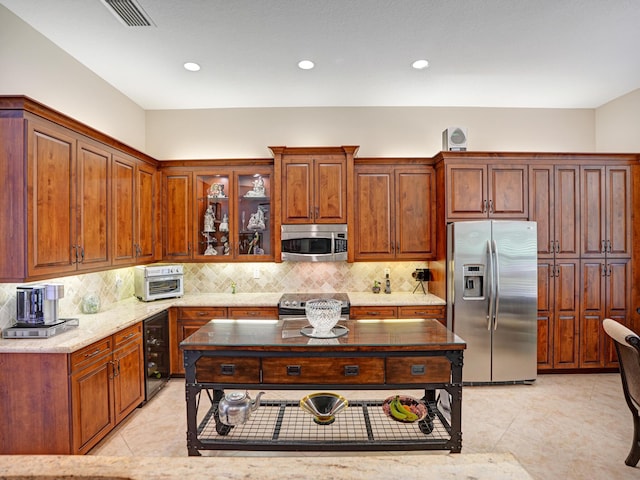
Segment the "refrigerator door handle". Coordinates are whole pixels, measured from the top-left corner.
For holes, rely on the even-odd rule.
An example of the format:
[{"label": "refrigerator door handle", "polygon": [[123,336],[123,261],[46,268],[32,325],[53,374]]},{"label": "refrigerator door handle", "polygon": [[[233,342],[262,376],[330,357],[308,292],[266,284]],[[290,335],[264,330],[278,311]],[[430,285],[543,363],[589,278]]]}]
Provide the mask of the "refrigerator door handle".
[{"label": "refrigerator door handle", "polygon": [[[494,286],[495,294],[495,300],[494,323],[494,330],[496,330],[498,325],[498,315],[499,309],[500,295],[499,260],[499,254],[497,244],[495,240],[492,241],[493,253],[495,259],[495,270],[493,276],[495,280],[495,288]],[[492,264],[493,267],[493,261]]]},{"label": "refrigerator door handle", "polygon": [[488,272],[489,280],[488,282],[489,300],[487,316],[487,330],[491,330],[492,319],[494,310],[494,302],[495,298],[494,287],[494,278],[493,255],[491,242],[489,239],[487,242],[487,246]]}]

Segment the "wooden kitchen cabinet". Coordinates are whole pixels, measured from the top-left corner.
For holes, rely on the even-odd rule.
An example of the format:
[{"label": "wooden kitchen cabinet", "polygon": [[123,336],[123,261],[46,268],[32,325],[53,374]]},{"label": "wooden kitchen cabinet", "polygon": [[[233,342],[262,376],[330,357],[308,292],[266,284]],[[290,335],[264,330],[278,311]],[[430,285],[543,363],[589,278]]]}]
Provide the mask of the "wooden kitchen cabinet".
[{"label": "wooden kitchen cabinet", "polygon": [[[148,169],[155,169],[154,160],[109,137],[25,97],[1,97],[0,102],[0,168],[5,176],[5,183],[0,196],[0,207],[4,213],[0,221],[0,249],[6,253],[6,259],[0,262],[0,281],[15,283],[108,269],[120,264],[116,259],[119,254],[117,242],[122,228],[116,213],[122,197],[114,196],[114,157],[121,154],[135,158]],[[153,229],[158,224],[153,214],[142,213],[141,229]],[[153,190],[147,197],[147,203],[134,204],[134,208],[143,208],[155,201]],[[146,261],[151,261],[155,258],[145,257]],[[126,211],[130,217],[134,211]],[[141,242],[142,249],[148,244]]]},{"label": "wooden kitchen cabinet", "polygon": [[580,368],[591,368],[614,367],[618,365],[613,344],[602,328],[602,321],[606,318],[610,318],[624,325],[628,325],[627,319],[630,312],[630,302],[631,264],[630,259],[620,258],[607,259],[603,258],[597,259],[583,259],[581,267],[582,276],[580,342]]},{"label": "wooden kitchen cabinet", "polygon": [[269,147],[273,153],[281,179],[281,224],[302,224],[347,223],[347,181],[348,171],[358,147],[350,146],[340,147],[303,147],[299,148],[283,147]]},{"label": "wooden kitchen cabinet", "polygon": [[438,320],[446,326],[446,306],[442,305],[405,305],[399,306],[383,305],[385,306],[378,305],[374,306],[350,306],[350,319],[370,319],[401,318],[409,319],[416,318],[429,319],[433,318]]},{"label": "wooden kitchen cabinet", "polygon": [[73,131],[43,120],[30,120],[28,124],[27,171],[27,189],[30,195],[27,201],[28,235],[28,276],[33,277],[44,275],[66,274],[71,272],[108,267],[111,263],[109,220],[110,207],[109,182],[111,155],[107,150],[88,141],[79,140]]},{"label": "wooden kitchen cabinet", "polygon": [[71,354],[71,398],[73,414],[73,453],[85,454],[144,400],[144,356],[142,342],[142,324],[138,323],[102,340]]},{"label": "wooden kitchen cabinet", "polygon": [[238,165],[213,168],[184,169],[166,168],[163,172],[163,213],[164,225],[163,258],[180,261],[273,261],[275,253],[274,224],[272,210],[272,166],[259,165],[249,166]]},{"label": "wooden kitchen cabinet", "polygon": [[355,260],[421,260],[433,258],[436,250],[435,221],[436,198],[435,193],[435,176],[432,166],[402,166],[357,164],[355,168],[355,236]]},{"label": "wooden kitchen cabinet", "polygon": [[501,162],[470,162],[466,156],[464,163],[458,163],[453,160],[447,163],[445,176],[447,197],[446,208],[447,218],[452,220],[457,219],[525,219],[529,216],[528,207],[528,173],[526,165],[508,164]]},{"label": "wooden kitchen cabinet", "polygon": [[377,305],[375,306],[351,306],[349,317],[351,319],[373,319],[378,318],[382,319],[387,318],[397,318],[397,306],[381,306]]},{"label": "wooden kitchen cabinet", "polygon": [[632,233],[631,212],[631,172],[629,166],[581,166],[581,208],[582,234],[581,257],[600,257],[605,255],[609,258],[628,258],[631,254],[631,237]]},{"label": "wooden kitchen cabinet", "polygon": [[543,370],[548,369],[577,368],[579,364],[580,293],[580,259],[550,259],[538,258],[538,369]]},{"label": "wooden kitchen cabinet", "polygon": [[149,263],[158,259],[156,248],[158,240],[158,223],[157,190],[157,169],[130,156],[118,154],[114,155],[112,176],[114,212],[113,228],[114,232],[113,240],[115,252],[113,261],[114,265],[124,266],[142,263]]},{"label": "wooden kitchen cabinet", "polygon": [[529,220],[537,222],[538,246],[538,255],[543,256],[554,256],[558,258],[576,258],[580,256],[580,242],[581,234],[580,221],[581,217],[580,212],[581,199],[580,190],[580,167],[576,165],[563,165],[542,164],[529,166],[529,195],[530,215]]},{"label": "wooden kitchen cabinet", "polygon": [[278,307],[230,307],[228,309],[228,317],[234,319],[278,319]]},{"label": "wooden kitchen cabinet", "polygon": [[169,309],[170,341],[171,375],[184,376],[184,359],[183,354],[179,347],[180,342],[197,331],[200,328],[214,318],[228,318],[228,312],[227,307],[181,307]]}]

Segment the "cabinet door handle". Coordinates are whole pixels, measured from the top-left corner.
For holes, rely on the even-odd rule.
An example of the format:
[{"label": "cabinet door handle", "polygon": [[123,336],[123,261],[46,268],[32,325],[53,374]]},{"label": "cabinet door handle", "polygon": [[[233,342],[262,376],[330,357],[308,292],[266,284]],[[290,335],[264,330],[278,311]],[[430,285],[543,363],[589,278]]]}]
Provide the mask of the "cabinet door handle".
[{"label": "cabinet door handle", "polygon": [[493,200],[489,200],[489,213],[493,213]]},{"label": "cabinet door handle", "polygon": [[286,372],[288,376],[300,376],[301,374],[301,366],[299,365],[288,365],[286,368]]},{"label": "cabinet door handle", "polygon": [[559,253],[560,252],[559,241],[557,240],[553,243],[555,243],[555,253]]},{"label": "cabinet door handle", "polygon": [[84,359],[93,357],[101,353],[101,349],[99,348],[98,348],[92,352],[88,353],[87,353],[83,356],[86,358]]},{"label": "cabinet door handle", "polygon": [[607,250],[609,254],[610,252],[611,254],[612,250],[611,240],[607,240]]},{"label": "cabinet door handle", "polygon": [[485,200],[487,199],[483,200],[482,207],[482,213],[486,213],[487,211],[487,200]]},{"label": "cabinet door handle", "polygon": [[80,249],[80,262],[78,263],[82,263],[84,262],[85,254],[84,247],[80,246],[78,246]]}]

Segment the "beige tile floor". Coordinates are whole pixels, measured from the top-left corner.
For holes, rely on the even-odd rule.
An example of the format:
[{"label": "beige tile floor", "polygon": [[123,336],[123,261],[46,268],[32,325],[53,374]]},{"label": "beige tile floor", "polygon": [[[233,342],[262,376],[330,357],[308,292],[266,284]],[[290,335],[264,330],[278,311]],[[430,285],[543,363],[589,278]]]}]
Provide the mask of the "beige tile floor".
[{"label": "beige tile floor", "polygon": [[[463,453],[512,453],[534,479],[596,479],[640,479],[640,468],[627,467],[624,462],[631,446],[632,428],[631,416],[623,397],[619,374],[591,374],[587,375],[540,375],[534,385],[486,386],[465,387],[463,391]],[[172,379],[166,387],[146,405],[133,413],[113,432],[89,453],[95,455],[118,456],[159,456],[176,457],[187,456],[186,441],[186,419],[184,395],[184,379]],[[204,455],[329,455],[321,453],[206,451]],[[385,398],[385,391],[359,392],[341,392],[348,398]],[[304,392],[279,391],[267,393],[268,398],[300,398]],[[428,452],[446,456],[448,452]],[[402,455],[408,453],[394,452],[389,455]]]}]

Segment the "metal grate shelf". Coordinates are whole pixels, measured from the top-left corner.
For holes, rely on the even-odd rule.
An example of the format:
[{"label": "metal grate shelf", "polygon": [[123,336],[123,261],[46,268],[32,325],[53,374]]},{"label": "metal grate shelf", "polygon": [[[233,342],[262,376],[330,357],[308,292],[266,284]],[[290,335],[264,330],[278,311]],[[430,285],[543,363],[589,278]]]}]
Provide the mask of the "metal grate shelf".
[{"label": "metal grate shelf", "polygon": [[408,450],[441,449],[451,441],[451,428],[443,415],[437,408],[435,403],[428,403],[429,411],[434,413],[426,417],[423,421],[412,423],[397,422],[384,414],[381,400],[368,401],[364,400],[350,401],[348,408],[338,414],[334,423],[327,425],[317,425],[313,420],[312,416],[301,409],[298,401],[285,400],[273,401],[261,401],[260,407],[252,413],[249,421],[230,429],[218,423],[227,434],[221,435],[216,428],[217,404],[212,405],[201,421],[197,431],[197,440],[204,446],[212,446],[219,449],[288,450],[310,449],[335,450]]}]

